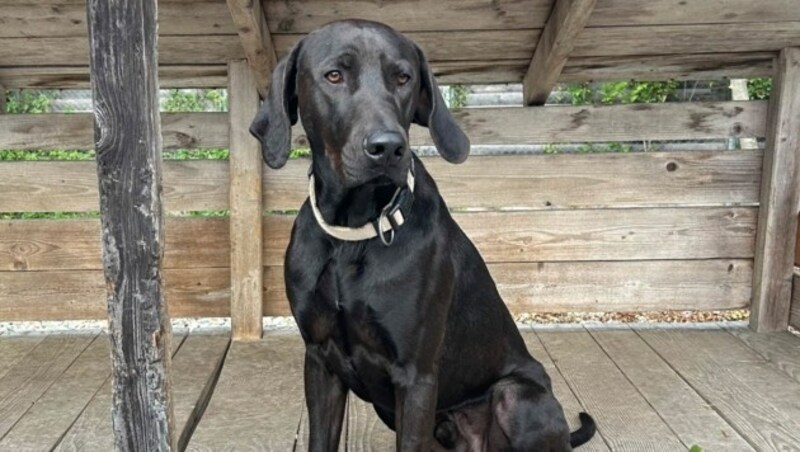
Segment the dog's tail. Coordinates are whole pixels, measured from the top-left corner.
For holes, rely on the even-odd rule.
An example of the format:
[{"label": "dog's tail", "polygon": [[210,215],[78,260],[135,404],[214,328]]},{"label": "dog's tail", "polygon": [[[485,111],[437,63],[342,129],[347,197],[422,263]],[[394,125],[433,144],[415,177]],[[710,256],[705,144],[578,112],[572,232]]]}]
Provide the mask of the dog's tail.
[{"label": "dog's tail", "polygon": [[592,438],[596,431],[596,424],[592,417],[588,413],[582,412],[579,415],[581,426],[575,431],[570,434],[570,443],[573,448],[580,446],[587,442]]}]

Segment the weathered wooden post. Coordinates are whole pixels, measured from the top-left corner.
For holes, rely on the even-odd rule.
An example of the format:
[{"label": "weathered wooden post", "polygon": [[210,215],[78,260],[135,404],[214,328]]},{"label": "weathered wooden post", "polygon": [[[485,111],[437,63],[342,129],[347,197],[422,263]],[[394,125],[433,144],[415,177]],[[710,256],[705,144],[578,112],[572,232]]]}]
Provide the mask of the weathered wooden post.
[{"label": "weathered wooden post", "polygon": [[754,273],[752,309],[750,327],[758,331],[772,331],[785,330],[788,326],[791,297],[794,253],[800,198],[800,101],[800,48],[788,48],[781,51],[778,58],[769,107],[767,140],[763,166]]},{"label": "weathered wooden post", "polygon": [[231,294],[231,311],[232,339],[237,340],[256,340],[262,338],[263,316],[262,211],[262,160],[259,143],[247,130],[259,107],[259,97],[256,77],[246,61],[229,62],[228,71],[229,83],[228,92],[230,131],[229,158],[230,194]]},{"label": "weathered wooden post", "polygon": [[104,268],[108,292],[108,307],[112,347],[113,389],[112,417],[116,449],[129,451],[161,451],[175,449],[170,391],[170,352],[171,331],[162,289],[163,222],[161,200],[161,142],[157,70],[157,0],[89,0],[87,5],[90,42],[91,79],[95,120],[95,144],[98,168]]}]

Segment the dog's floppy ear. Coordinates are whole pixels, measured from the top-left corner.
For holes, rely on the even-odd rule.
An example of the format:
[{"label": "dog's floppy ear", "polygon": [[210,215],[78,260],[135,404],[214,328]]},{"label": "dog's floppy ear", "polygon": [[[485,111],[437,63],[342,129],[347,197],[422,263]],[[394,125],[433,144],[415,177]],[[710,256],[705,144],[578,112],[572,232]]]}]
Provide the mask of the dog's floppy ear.
[{"label": "dog's floppy ear", "polygon": [[291,126],[296,124],[298,116],[297,110],[296,80],[298,56],[302,43],[298,43],[287,56],[282,59],[273,71],[271,87],[268,94],[250,127],[249,132],[261,142],[263,159],[270,168],[277,169],[285,165],[289,155],[291,146]]},{"label": "dog's floppy ear", "polygon": [[457,124],[448,109],[439,89],[427,59],[421,49],[417,47],[420,64],[420,92],[413,122],[429,128],[430,134],[437,149],[444,159],[452,163],[461,163],[467,159],[470,148],[470,143],[468,138]]}]

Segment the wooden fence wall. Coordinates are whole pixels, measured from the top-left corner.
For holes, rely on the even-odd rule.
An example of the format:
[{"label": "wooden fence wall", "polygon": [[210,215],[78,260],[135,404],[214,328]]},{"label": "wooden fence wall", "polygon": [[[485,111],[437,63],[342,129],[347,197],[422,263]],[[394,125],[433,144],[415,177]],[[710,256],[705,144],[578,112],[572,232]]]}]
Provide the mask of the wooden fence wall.
[{"label": "wooden fence wall", "polygon": [[[464,165],[451,165],[436,157],[423,158],[456,218],[483,254],[506,302],[515,311],[594,311],[740,308],[750,304],[755,239],[763,152],[742,150],[522,156],[472,156]],[[456,114],[475,144],[509,144],[764,137],[767,105],[762,101],[590,107],[500,108],[463,110]],[[68,220],[8,220],[0,222],[0,320],[44,320],[106,318],[106,309],[99,241],[99,219]],[[166,222],[165,272],[166,294],[171,316],[225,316],[230,314],[230,242],[228,218],[171,217]],[[85,212],[98,210],[96,169],[93,161],[0,161],[0,212]],[[167,213],[229,208],[229,161],[192,160],[164,162],[164,206]],[[0,149],[91,148],[93,122],[89,114],[0,115]],[[293,216],[270,213],[263,218],[264,310],[265,315],[289,314],[282,277],[283,259]],[[164,148],[209,148],[229,146],[228,119],[225,113],[162,114]],[[263,204],[266,211],[295,211],[306,197],[306,160],[293,160],[279,172],[263,168]],[[412,130],[413,145],[431,144],[425,129]],[[295,143],[305,142],[298,128]]]}]

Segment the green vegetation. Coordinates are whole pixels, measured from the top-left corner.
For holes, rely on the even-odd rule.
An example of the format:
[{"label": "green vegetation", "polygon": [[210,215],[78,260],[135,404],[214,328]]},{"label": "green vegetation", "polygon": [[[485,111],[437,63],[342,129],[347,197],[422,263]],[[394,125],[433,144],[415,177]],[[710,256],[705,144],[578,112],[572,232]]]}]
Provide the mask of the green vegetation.
[{"label": "green vegetation", "polygon": [[6,92],[6,112],[16,114],[26,114],[45,113],[49,111],[51,103],[56,97],[55,92],[49,91],[15,90]]},{"label": "green vegetation", "polygon": [[768,77],[757,78],[749,79],[747,83],[748,92],[750,100],[764,100],[769,99],[772,87],[772,80]]},{"label": "green vegetation", "polygon": [[588,83],[567,84],[561,88],[569,94],[569,101],[574,105],[603,104],[655,103],[662,103],[670,100],[678,86],[678,81],[671,80],[669,81],[643,82],[631,81],[609,82],[594,86]]},{"label": "green vegetation", "polygon": [[208,111],[221,112],[227,111],[227,94],[225,90],[217,89],[200,90],[198,89],[188,89],[184,90],[176,89],[169,90],[167,98],[163,101],[161,109],[166,112],[204,112]]},{"label": "green vegetation", "polygon": [[227,160],[229,157],[229,150],[225,148],[213,148],[211,149],[188,149],[164,150],[162,155],[165,160]]},{"label": "green vegetation", "polygon": [[456,109],[465,107],[467,102],[468,89],[464,85],[457,84],[453,85],[450,85],[445,93],[446,99],[450,108]]},{"label": "green vegetation", "polygon": [[100,218],[99,211],[91,211],[89,212],[8,212],[6,213],[0,212],[0,220],[39,219],[75,219]]}]

